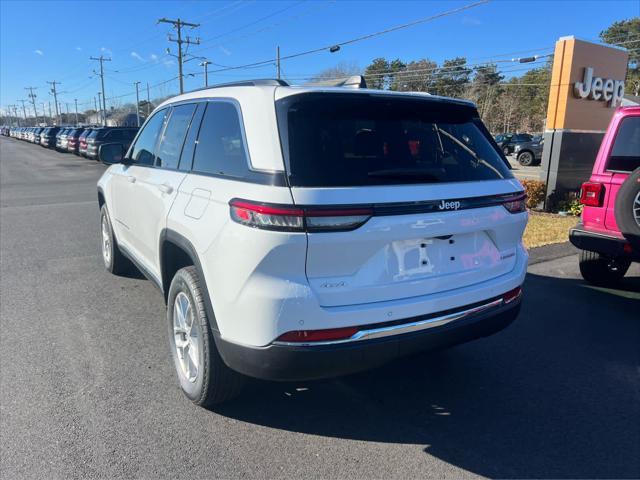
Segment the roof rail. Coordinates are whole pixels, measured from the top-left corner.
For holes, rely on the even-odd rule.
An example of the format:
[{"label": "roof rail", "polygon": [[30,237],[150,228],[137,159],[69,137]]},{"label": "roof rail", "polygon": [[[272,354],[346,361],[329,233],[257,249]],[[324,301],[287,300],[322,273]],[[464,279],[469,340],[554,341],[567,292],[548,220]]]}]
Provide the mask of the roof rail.
[{"label": "roof rail", "polygon": [[246,80],[212,85],[191,90],[184,93],[188,93],[195,92],[209,89],[218,88],[230,87],[243,86],[290,86],[286,81],[279,79],[256,79],[254,80]]},{"label": "roof rail", "polygon": [[342,87],[358,89],[359,88],[367,88],[365,77],[361,75],[356,75],[342,78],[325,80],[321,80],[313,82],[309,82],[305,85],[312,86]]}]

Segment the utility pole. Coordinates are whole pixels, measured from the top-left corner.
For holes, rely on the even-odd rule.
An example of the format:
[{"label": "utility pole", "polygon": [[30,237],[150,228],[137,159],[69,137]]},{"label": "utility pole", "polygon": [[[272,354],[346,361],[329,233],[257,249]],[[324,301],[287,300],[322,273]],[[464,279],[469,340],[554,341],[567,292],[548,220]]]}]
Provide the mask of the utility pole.
[{"label": "utility pole", "polygon": [[48,123],[46,119],[46,104],[44,102],[40,102],[42,103],[43,111],[43,123],[45,123],[45,125]]},{"label": "utility pole", "polygon": [[56,84],[60,85],[60,82],[56,82],[55,80],[51,82],[45,82],[51,85],[52,85],[51,92],[53,94],[54,98],[54,102],[56,110],[56,117],[60,125],[62,123],[60,118],[58,106],[57,95]]},{"label": "utility pole", "polygon": [[26,100],[23,99],[17,100],[22,103],[22,106],[25,123],[25,125],[26,127],[28,123],[27,118],[25,103]]},{"label": "utility pole", "polygon": [[[177,59],[178,57],[179,76],[180,94],[184,93],[183,80],[183,59],[182,44],[192,45],[200,45],[200,39],[191,40],[188,35],[184,41],[182,38],[182,28],[185,27],[196,28],[200,26],[199,24],[185,22],[180,19],[174,20],[164,18],[160,18],[157,23],[168,23],[173,25],[177,32],[177,39],[169,35],[168,40],[177,44],[178,48],[178,52]],[[167,53],[170,54],[169,49],[167,49]]]},{"label": "utility pole", "polygon": [[29,95],[28,95],[31,99],[34,110],[35,118],[35,126],[37,126],[38,122],[38,116],[36,104],[35,99],[37,95],[33,93],[33,90],[38,88],[36,87],[25,87],[25,90],[29,90]]},{"label": "utility pole", "polygon": [[100,113],[99,117],[100,117],[104,126],[106,126],[106,119],[105,114],[102,108],[101,92],[97,92],[98,98],[98,102],[100,109]]},{"label": "utility pole", "polygon": [[14,115],[17,121],[18,126],[20,127],[21,125],[20,119],[18,115],[17,106],[18,105],[13,105],[14,113]]},{"label": "utility pole", "polygon": [[49,99],[48,104],[49,117],[53,120],[51,107],[51,103]]},{"label": "utility pole", "polygon": [[137,127],[140,127],[140,123],[139,106],[139,87],[140,81],[139,81],[134,82],[134,83],[136,90],[136,109]]},{"label": "utility pole", "polygon": [[77,99],[74,99],[75,105],[75,120],[76,128],[78,125],[78,106]]},{"label": "utility pole", "polygon": [[276,57],[277,61],[276,65],[277,71],[277,79],[280,79],[281,77],[281,69],[280,52],[280,48],[281,47],[277,46],[277,53]]},{"label": "utility pole", "polygon": [[[10,121],[10,125],[13,126],[14,121],[13,123],[12,117],[15,116],[15,105],[8,105]],[[13,114],[12,112],[13,109]]]},{"label": "utility pole", "polygon": [[150,103],[149,84],[147,81],[146,85],[147,95],[147,118],[149,117],[150,109]]},{"label": "utility pole", "polygon": [[103,123],[106,127],[106,99],[104,85],[104,80],[103,61],[111,61],[111,58],[105,58],[102,54],[99,58],[94,57],[90,57],[91,60],[99,61],[100,65],[100,72],[99,74],[101,79],[102,101],[102,105],[104,112]]},{"label": "utility pole", "polygon": [[208,87],[208,65],[213,63],[207,60],[205,60],[199,64],[204,67],[205,88],[206,87]]}]

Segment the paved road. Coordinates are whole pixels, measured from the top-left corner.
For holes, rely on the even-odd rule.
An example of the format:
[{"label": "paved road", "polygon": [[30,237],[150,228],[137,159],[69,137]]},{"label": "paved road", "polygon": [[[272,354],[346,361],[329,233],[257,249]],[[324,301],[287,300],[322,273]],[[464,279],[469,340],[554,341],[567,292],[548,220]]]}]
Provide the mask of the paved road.
[{"label": "paved road", "polygon": [[253,383],[241,400],[212,412],[194,407],[180,394],[167,351],[161,294],[145,279],[112,277],[103,270],[99,255],[95,182],[104,168],[98,164],[6,138],[0,138],[0,474],[1,478],[126,478],[295,477],[299,478],[532,477],[640,477],[640,269],[636,266],[620,290],[594,289],[579,280],[574,256],[532,266],[526,282],[524,310],[517,322],[500,334],[443,352],[422,355],[370,372],[338,380],[293,384]]}]

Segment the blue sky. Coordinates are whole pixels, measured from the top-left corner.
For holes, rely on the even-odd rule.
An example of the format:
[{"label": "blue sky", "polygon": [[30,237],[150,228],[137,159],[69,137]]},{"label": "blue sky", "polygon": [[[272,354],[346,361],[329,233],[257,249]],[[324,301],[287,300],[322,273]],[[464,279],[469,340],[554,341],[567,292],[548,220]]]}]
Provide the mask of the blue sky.
[{"label": "blue sky", "polygon": [[[38,109],[51,99],[46,81],[60,80],[60,101],[72,103],[77,98],[81,110],[92,107],[94,97],[100,89],[100,79],[91,72],[99,66],[88,57],[103,54],[113,59],[104,65],[106,97],[120,104],[135,101],[133,81],[155,85],[177,76],[177,61],[165,52],[169,46],[174,54],[176,45],[167,41],[170,25],[155,23],[159,17],[178,18],[201,24],[200,28],[185,33],[202,38],[202,45],[190,47],[190,52],[226,67],[272,59],[279,44],[283,56],[332,44],[463,6],[474,1],[386,1],[296,0],[276,1],[254,0],[196,1],[87,1],[81,2],[47,1],[40,2],[0,0],[0,106],[4,108],[27,95],[23,87],[36,86]],[[338,53],[323,52],[283,61],[283,75],[301,84],[305,78],[340,62],[358,65],[363,68],[375,57],[400,58],[404,60],[427,58],[438,62],[456,56],[466,56],[472,64],[491,59],[550,53],[558,36],[572,35],[589,40],[596,40],[599,32],[615,21],[640,15],[639,1],[492,1],[469,10],[343,47]],[[275,77],[275,67],[270,64],[254,69],[229,70],[210,74],[210,83],[247,78]],[[200,74],[185,79],[185,90],[201,87],[204,81],[198,59],[185,63],[185,71]],[[152,98],[177,92],[177,79],[151,89]],[[508,75],[520,75],[523,65],[507,64],[503,68]],[[211,64],[210,71],[222,68]]]}]

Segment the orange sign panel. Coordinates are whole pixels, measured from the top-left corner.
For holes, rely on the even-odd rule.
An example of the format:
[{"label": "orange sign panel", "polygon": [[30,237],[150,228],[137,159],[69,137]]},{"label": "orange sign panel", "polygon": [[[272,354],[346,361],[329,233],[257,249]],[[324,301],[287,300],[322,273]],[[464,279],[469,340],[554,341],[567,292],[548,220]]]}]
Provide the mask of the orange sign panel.
[{"label": "orange sign panel", "polygon": [[626,50],[614,47],[605,46],[579,40],[572,37],[565,37],[556,42],[547,115],[547,129],[557,129],[599,131],[605,130],[613,114],[614,108],[619,105],[624,93],[624,80],[627,72],[628,54]]}]

